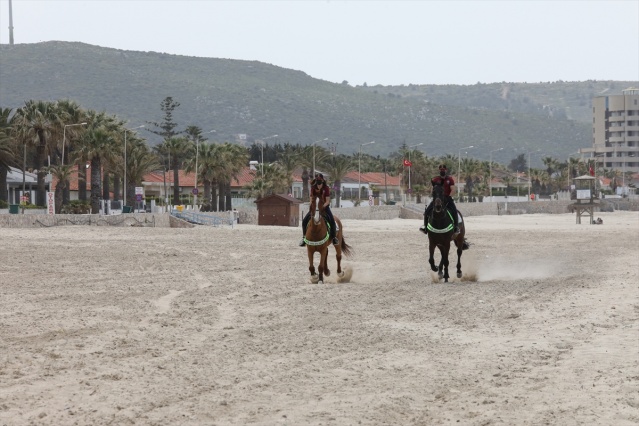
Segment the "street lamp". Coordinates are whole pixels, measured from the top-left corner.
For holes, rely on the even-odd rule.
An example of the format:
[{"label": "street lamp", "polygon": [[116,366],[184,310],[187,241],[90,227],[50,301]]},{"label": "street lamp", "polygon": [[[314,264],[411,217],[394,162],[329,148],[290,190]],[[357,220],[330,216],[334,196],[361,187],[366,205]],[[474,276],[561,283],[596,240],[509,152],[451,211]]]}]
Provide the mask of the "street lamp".
[{"label": "street lamp", "polygon": [[315,144],[318,142],[320,142],[328,140],[328,138],[324,138],[313,142],[312,144],[313,150],[313,165],[312,176],[314,179],[315,175]]},{"label": "street lamp", "polygon": [[412,148],[423,145],[423,143],[418,143],[420,144],[413,145],[408,147],[409,164],[410,163],[411,163],[411,165],[409,165],[409,183],[408,188],[409,196],[410,198],[411,190],[411,172],[412,166],[411,159],[411,148]]},{"label": "street lamp", "polygon": [[[199,139],[200,141],[199,135],[196,139],[196,148],[195,171],[195,179],[193,197],[193,209],[195,212],[195,205],[197,204],[198,188],[198,168],[199,146]],[[215,130],[209,130],[211,131],[204,133],[207,134],[214,133],[217,131]]]},{"label": "street lamp", "polygon": [[[461,151],[465,149],[470,149],[474,147],[475,146],[469,146],[467,147],[461,148],[459,149],[458,162],[458,177],[457,184],[458,186],[462,183],[460,181],[461,161]],[[459,191],[458,194],[458,201],[462,200],[461,199],[461,191]]]},{"label": "street lamp", "polygon": [[263,151],[264,145],[264,141],[273,138],[278,137],[278,135],[276,134],[271,136],[260,139],[256,139],[256,143],[260,143],[261,147],[261,173],[262,181],[264,178],[264,173],[263,166],[264,160]]},{"label": "street lamp", "polygon": [[124,194],[123,199],[123,206],[126,205],[127,197],[127,131],[129,130],[133,130],[146,127],[144,126],[146,125],[142,125],[131,129],[124,129],[124,168],[123,191]]},{"label": "street lamp", "polygon": [[493,201],[492,194],[492,153],[495,152],[502,150],[503,150],[503,147],[498,149],[490,151],[489,170],[489,186],[490,198],[491,202]]},{"label": "street lamp", "polygon": [[361,199],[361,153],[362,147],[368,145],[376,143],[374,142],[376,141],[371,141],[369,142],[360,144],[358,162],[358,201],[362,200]]},{"label": "street lamp", "polygon": [[64,125],[63,130],[63,142],[62,151],[61,166],[65,165],[64,164],[64,158],[66,139],[66,128],[69,127],[87,125],[87,124],[88,123],[84,122],[83,123],[69,124]]}]

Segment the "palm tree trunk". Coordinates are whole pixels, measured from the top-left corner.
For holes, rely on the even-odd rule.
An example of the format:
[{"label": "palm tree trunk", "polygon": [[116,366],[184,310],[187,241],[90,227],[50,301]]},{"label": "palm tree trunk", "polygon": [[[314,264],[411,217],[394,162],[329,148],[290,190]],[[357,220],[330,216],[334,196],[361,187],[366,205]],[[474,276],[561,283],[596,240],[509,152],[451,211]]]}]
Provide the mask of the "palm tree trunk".
[{"label": "palm tree trunk", "polygon": [[204,185],[204,203],[210,206],[211,206],[211,184],[209,180],[205,179],[203,183]]},{"label": "palm tree trunk", "polygon": [[334,207],[339,208],[341,200],[341,180],[336,180],[335,183],[335,187],[337,188],[335,191],[335,199],[336,203]]},{"label": "palm tree trunk", "polygon": [[309,175],[308,171],[306,167],[303,168],[302,177],[303,184],[302,199],[304,200],[308,200],[310,196],[308,185],[309,179]]},{"label": "palm tree trunk", "polygon": [[65,191],[66,185],[66,181],[60,181],[56,186],[55,193],[54,198],[55,196],[55,213],[60,215],[62,207],[63,203],[63,195]]},{"label": "palm tree trunk", "polygon": [[225,183],[226,206],[226,210],[228,211],[232,210],[232,204],[231,187],[230,182]]},{"label": "palm tree trunk", "polygon": [[173,204],[182,204],[180,197],[179,186],[179,177],[178,162],[175,162],[175,165],[173,171],[174,176],[174,180],[173,197],[174,197]]},{"label": "palm tree trunk", "polygon": [[218,183],[218,189],[220,196],[219,195],[219,200],[218,211],[223,212],[221,211],[225,211],[225,205],[224,207],[225,201],[225,197],[224,199],[225,191],[225,186],[223,182]]},{"label": "palm tree trunk", "polygon": [[114,199],[115,201],[119,201],[120,199],[120,183],[121,181],[119,177],[118,176],[114,176],[113,179],[113,187]]},{"label": "palm tree trunk", "polygon": [[103,200],[107,200],[111,198],[110,197],[109,191],[110,193],[109,184],[109,173],[105,172],[103,177],[102,198]]},{"label": "palm tree trunk", "polygon": [[87,201],[87,170],[85,166],[83,161],[79,167],[78,165],[78,197],[80,201]]},{"label": "palm tree trunk", "polygon": [[211,205],[212,211],[218,211],[217,206],[217,183],[213,181],[211,183]]},{"label": "palm tree trunk", "polygon": [[38,135],[40,143],[38,145],[36,150],[35,167],[38,171],[37,176],[37,183],[36,198],[35,203],[36,205],[44,207],[46,202],[46,198],[45,179],[46,173],[42,169],[46,152],[46,140],[43,132],[39,130]]},{"label": "palm tree trunk", "polygon": [[100,207],[101,180],[101,162],[99,157],[94,157],[91,161],[91,206],[92,214],[95,214],[99,213]]},{"label": "palm tree trunk", "polygon": [[5,166],[0,166],[0,201],[3,201],[8,202],[7,178],[8,174],[8,170]]}]

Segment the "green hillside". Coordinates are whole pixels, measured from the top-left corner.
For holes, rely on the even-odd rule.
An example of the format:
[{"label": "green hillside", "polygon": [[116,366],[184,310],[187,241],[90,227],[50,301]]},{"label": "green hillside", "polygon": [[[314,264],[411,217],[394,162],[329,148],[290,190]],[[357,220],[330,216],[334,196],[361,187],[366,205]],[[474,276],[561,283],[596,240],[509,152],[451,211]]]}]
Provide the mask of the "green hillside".
[{"label": "green hillside", "polygon": [[[563,159],[570,153],[591,145],[591,126],[580,111],[571,121],[563,114],[540,113],[537,108],[489,107],[481,100],[486,97],[493,99],[503,85],[450,86],[352,87],[346,84],[336,84],[313,78],[302,72],[253,61],[190,57],[151,52],[126,51],[71,42],[45,42],[36,44],[0,45],[0,106],[6,108],[21,107],[27,99],[49,100],[72,99],[85,108],[108,112],[128,121],[133,126],[161,120],[160,102],[168,95],[181,104],[173,116],[181,129],[195,124],[205,131],[215,128],[218,141],[233,141],[238,134],[247,134],[249,144],[256,138],[279,134],[277,142],[307,145],[324,138],[337,145],[338,152],[348,154],[356,153],[361,143],[375,140],[376,144],[365,147],[368,154],[384,156],[396,151],[404,144],[413,145],[424,142],[420,148],[429,156],[456,154],[460,148],[473,144],[472,157],[488,159],[490,150],[506,147],[493,155],[496,161],[507,162],[521,152],[540,148],[544,154]],[[556,84],[524,85],[514,83],[510,85],[511,103],[539,105],[549,98],[554,106],[558,95]],[[590,109],[590,98],[602,85],[615,90],[624,88],[621,82],[562,83],[562,89],[569,92],[571,101],[578,98]],[[145,131],[151,145],[158,143],[157,136]]]}]

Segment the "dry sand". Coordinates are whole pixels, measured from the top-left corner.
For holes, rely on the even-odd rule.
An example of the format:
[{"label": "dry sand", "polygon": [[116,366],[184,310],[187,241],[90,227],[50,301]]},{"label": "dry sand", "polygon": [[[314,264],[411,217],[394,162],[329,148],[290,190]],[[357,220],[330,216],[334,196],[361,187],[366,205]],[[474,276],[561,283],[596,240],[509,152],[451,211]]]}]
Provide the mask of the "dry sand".
[{"label": "dry sand", "polygon": [[241,226],[231,229],[200,227],[192,229],[91,227],[70,226],[41,229],[0,229],[0,425],[246,425],[380,425],[635,425],[639,423],[639,214],[635,212],[598,213],[604,225],[575,224],[574,214],[467,217],[467,235],[472,245],[462,258],[464,277],[438,284],[427,265],[427,238],[417,231],[418,220],[358,221],[344,219],[345,237],[356,253],[343,263],[353,275],[349,283],[336,284],[334,251],[328,260],[334,274],[322,285],[310,285],[306,249],[298,247],[300,228]]}]

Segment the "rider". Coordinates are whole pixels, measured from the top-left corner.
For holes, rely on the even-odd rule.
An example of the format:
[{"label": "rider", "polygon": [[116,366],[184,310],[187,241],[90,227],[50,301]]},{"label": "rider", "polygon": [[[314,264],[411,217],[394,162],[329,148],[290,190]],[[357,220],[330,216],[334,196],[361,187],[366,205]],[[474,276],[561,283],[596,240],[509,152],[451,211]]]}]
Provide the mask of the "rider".
[{"label": "rider", "polygon": [[[438,185],[442,185],[444,190],[444,195],[447,199],[447,208],[449,209],[454,221],[454,235],[459,234],[460,230],[458,224],[458,215],[456,207],[452,197],[455,192],[455,183],[453,177],[447,175],[447,168],[445,164],[439,164],[439,175],[432,178],[431,183],[433,186]],[[426,227],[428,223],[428,219],[433,209],[433,199],[425,210],[424,217],[424,226],[420,227],[420,231],[426,233]]]},{"label": "rider", "polygon": [[[322,173],[316,173],[314,178],[311,183],[310,202],[312,203],[315,198],[319,197],[321,202],[323,202],[323,206],[326,218],[329,222],[330,226],[330,237],[334,245],[338,245],[340,240],[335,236],[336,226],[330,207],[330,190],[326,183]],[[309,211],[304,218],[302,223],[303,235],[305,236],[308,223],[311,217]],[[303,237],[299,244],[300,247],[306,244]]]}]

